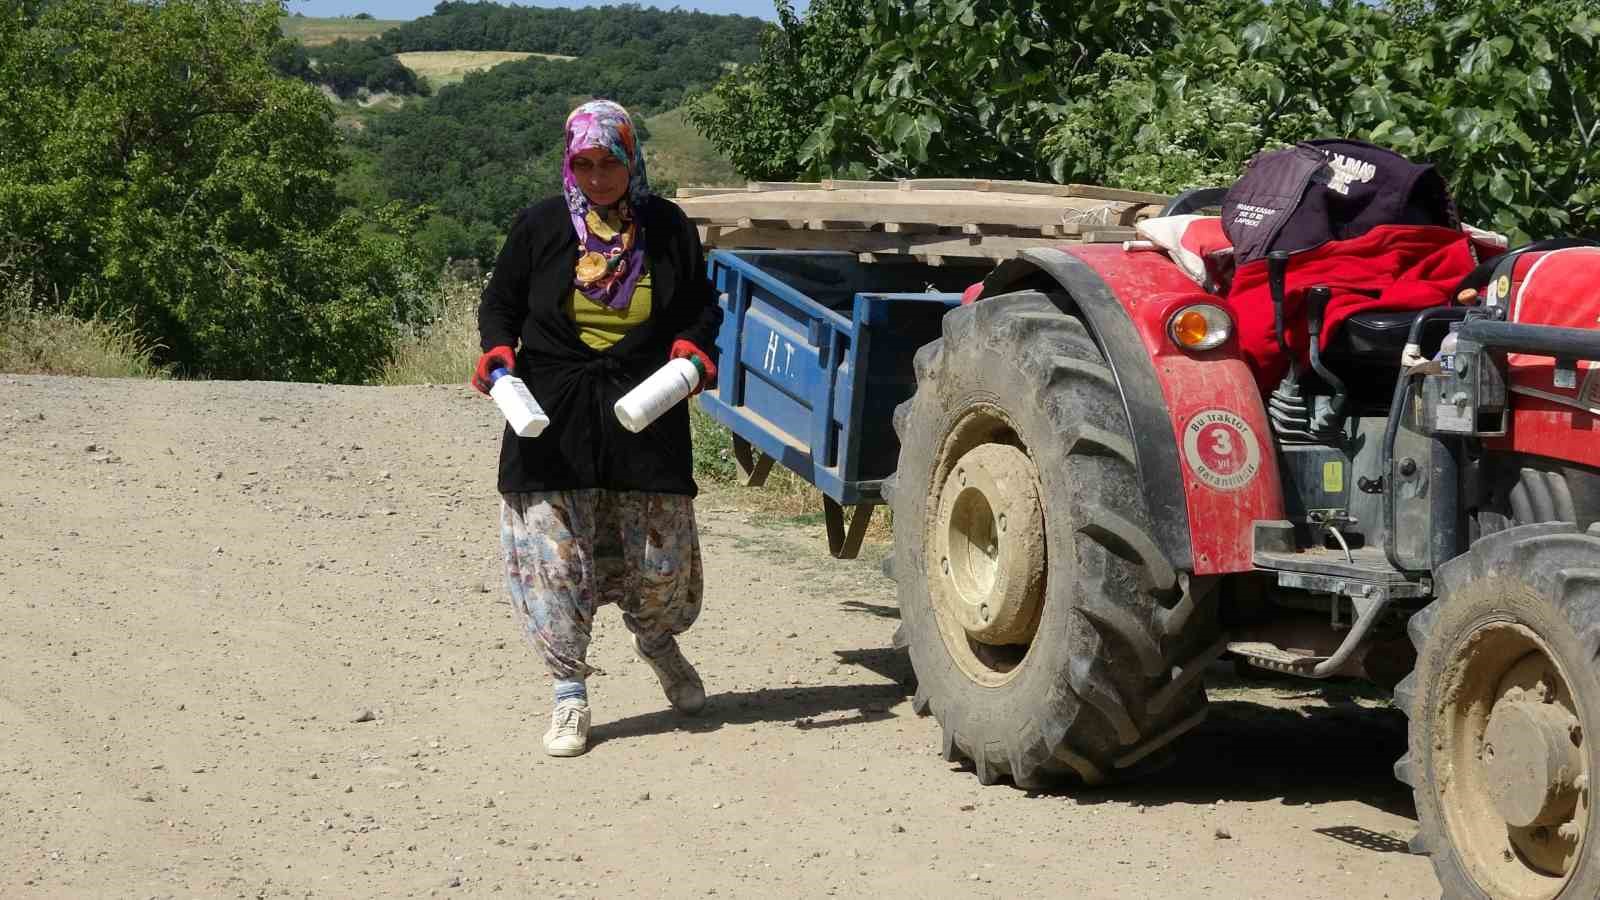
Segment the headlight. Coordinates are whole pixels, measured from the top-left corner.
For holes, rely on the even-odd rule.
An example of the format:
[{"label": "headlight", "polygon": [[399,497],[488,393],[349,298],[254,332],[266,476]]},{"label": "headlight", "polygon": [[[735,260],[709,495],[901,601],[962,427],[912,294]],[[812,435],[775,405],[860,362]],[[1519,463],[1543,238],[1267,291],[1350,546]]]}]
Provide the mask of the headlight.
[{"label": "headlight", "polygon": [[1169,319],[1167,331],[1172,341],[1180,348],[1193,351],[1201,351],[1213,349],[1223,344],[1232,334],[1233,323],[1227,311],[1218,306],[1207,304],[1197,304],[1179,308]]}]

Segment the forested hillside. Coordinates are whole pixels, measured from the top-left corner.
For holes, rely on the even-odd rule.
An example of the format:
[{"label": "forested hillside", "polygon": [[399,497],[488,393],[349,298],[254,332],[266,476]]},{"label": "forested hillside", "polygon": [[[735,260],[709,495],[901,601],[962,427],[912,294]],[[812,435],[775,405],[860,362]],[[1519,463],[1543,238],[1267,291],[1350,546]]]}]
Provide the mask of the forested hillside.
[{"label": "forested hillside", "polygon": [[[382,371],[400,338],[425,334],[431,320],[469,291],[439,289],[449,259],[491,260],[516,208],[558,189],[561,124],[574,103],[607,95],[631,107],[642,124],[714,82],[733,61],[753,58],[759,20],[625,6],[571,11],[456,2],[374,39],[310,47],[282,35],[282,4],[238,0],[55,0],[0,6],[0,229],[0,343],[24,333],[36,348],[49,340],[46,324],[70,317],[107,321],[152,363],[187,375],[362,382]],[[473,51],[561,53],[574,59],[531,58],[472,74],[428,97],[406,94],[427,87],[393,52],[455,49],[456,40]],[[379,91],[409,96],[399,112],[357,101]],[[329,33],[317,23],[298,22],[298,33]],[[683,171],[717,169],[679,158]],[[324,87],[353,99],[331,101]],[[665,118],[681,134],[681,116]]]},{"label": "forested hillside", "polygon": [[[764,23],[754,18],[650,9],[630,5],[577,9],[554,9],[475,3],[439,3],[434,13],[358,43],[344,40],[312,49],[291,41],[279,47],[273,59],[280,72],[328,87],[342,98],[362,93],[431,94],[430,85],[405,66],[396,54],[437,51],[465,54],[490,51],[561,55],[570,59],[531,58],[502,64],[440,89],[434,98],[379,115],[365,114],[347,136],[355,167],[342,183],[347,197],[369,204],[393,200],[427,207],[417,236],[423,257],[437,264],[453,258],[489,263],[514,212],[531,200],[559,190],[558,137],[566,114],[576,102],[596,95],[615,99],[633,111],[648,139],[648,117],[669,112],[722,76],[731,66],[754,61]],[[684,171],[728,171],[714,161],[682,160]],[[674,180],[657,171],[658,188],[671,192]]]},{"label": "forested hillside", "polygon": [[158,355],[190,375],[358,382],[377,370],[394,335],[425,312],[432,273],[418,260],[410,234],[415,213],[396,207],[356,208],[338,196],[336,182],[346,163],[328,102],[315,88],[278,76],[266,57],[279,38],[277,5],[229,0],[54,0],[0,7],[0,213],[0,294],[8,299],[0,319],[44,310],[127,322]]},{"label": "forested hillside", "polygon": [[641,118],[676,107],[695,86],[709,85],[720,74],[716,61],[695,54],[639,55],[623,50],[607,50],[568,62],[534,59],[501,65],[440,91],[434,99],[374,118],[363,132],[353,137],[356,146],[376,154],[376,173],[384,191],[394,199],[428,204],[440,214],[430,222],[430,240],[439,242],[436,255],[488,259],[513,214],[532,199],[559,191],[560,136],[565,117],[576,102],[594,95],[616,99]]},{"label": "forested hillside", "polygon": [[617,50],[633,56],[686,61],[698,60],[713,66],[753,61],[765,22],[755,18],[674,10],[666,11],[629,4],[574,9],[507,6],[490,2],[445,2],[437,5],[433,14],[391,28],[379,36],[357,41],[342,38],[312,49],[297,42],[284,48],[275,62],[282,72],[330,87],[345,98],[361,88],[415,94],[420,85],[397,74],[394,54],[423,51],[504,51],[584,57]]},{"label": "forested hillside", "polygon": [[627,48],[634,53],[693,51],[715,60],[738,62],[753,60],[765,23],[753,17],[707,14],[675,8],[669,11],[629,4],[574,9],[503,5],[491,2],[447,2],[438,4],[433,14],[407,23],[384,34],[380,41],[392,52],[439,50],[502,50],[582,56],[602,48]]}]

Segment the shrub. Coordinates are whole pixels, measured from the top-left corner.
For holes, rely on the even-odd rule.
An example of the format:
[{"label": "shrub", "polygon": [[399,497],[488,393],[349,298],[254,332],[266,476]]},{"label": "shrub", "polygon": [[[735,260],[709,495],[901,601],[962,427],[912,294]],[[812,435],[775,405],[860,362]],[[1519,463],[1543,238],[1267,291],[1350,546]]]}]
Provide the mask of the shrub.
[{"label": "shrub", "polygon": [[12,374],[36,374],[105,377],[166,377],[167,370],[153,361],[155,348],[124,320],[80,319],[57,310],[53,312],[35,299],[34,291],[25,281],[0,274],[0,372]]},{"label": "shrub", "polygon": [[431,281],[408,237],[417,217],[396,207],[358,213],[334,188],[343,160],[330,106],[314,87],[275,76],[267,59],[278,39],[278,4],[228,0],[57,0],[0,14],[0,189],[0,244],[40,248],[16,260],[26,281],[54,286],[49,312],[107,317],[134,328],[161,364],[173,363],[185,374],[236,378],[360,382],[376,374],[400,325],[414,320]]}]

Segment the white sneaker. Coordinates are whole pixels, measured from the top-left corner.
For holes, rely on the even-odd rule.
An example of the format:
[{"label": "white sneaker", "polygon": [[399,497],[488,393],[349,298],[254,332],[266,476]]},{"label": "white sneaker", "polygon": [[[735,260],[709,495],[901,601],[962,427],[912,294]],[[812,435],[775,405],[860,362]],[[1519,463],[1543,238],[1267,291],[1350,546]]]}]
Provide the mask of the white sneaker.
[{"label": "white sneaker", "polygon": [[588,733],[590,728],[590,709],[586,700],[570,699],[557,703],[552,714],[552,724],[542,739],[548,755],[555,757],[573,757],[586,753]]},{"label": "white sneaker", "polygon": [[634,635],[632,640],[635,653],[649,665],[656,675],[670,704],[679,711],[689,715],[695,715],[702,711],[705,705],[706,697],[702,681],[694,668],[682,654],[674,639],[668,651],[657,657],[648,656],[641,648],[638,636]]}]

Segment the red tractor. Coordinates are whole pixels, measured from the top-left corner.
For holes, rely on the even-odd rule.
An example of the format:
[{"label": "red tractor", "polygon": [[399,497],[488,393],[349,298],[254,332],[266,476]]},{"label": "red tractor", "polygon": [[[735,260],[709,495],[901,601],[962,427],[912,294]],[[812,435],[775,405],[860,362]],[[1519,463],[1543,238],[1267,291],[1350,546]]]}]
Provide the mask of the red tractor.
[{"label": "red tractor", "polygon": [[[908,649],[918,679],[914,708],[938,717],[946,759],[970,761],[980,781],[1032,786],[1063,775],[1094,784],[1140,774],[1205,715],[1204,671],[1226,653],[1253,666],[1306,677],[1361,676],[1389,686],[1410,721],[1409,750],[1394,770],[1413,789],[1421,828],[1412,847],[1431,856],[1446,897],[1589,898],[1600,896],[1600,823],[1588,783],[1600,764],[1600,581],[1600,467],[1600,293],[1600,248],[1579,246],[1486,257],[1465,304],[1358,312],[1324,327],[1326,293],[1294,281],[1298,258],[1274,253],[1264,266],[1288,374],[1267,378],[1241,347],[1238,306],[1203,294],[1167,255],[1105,244],[1027,251],[988,274],[978,299],[942,315],[942,336],[915,353],[915,393],[893,415],[900,448],[895,475],[882,488],[895,517],[894,571],[903,621],[897,642]],[[1309,361],[1288,346],[1299,335]]]}]

